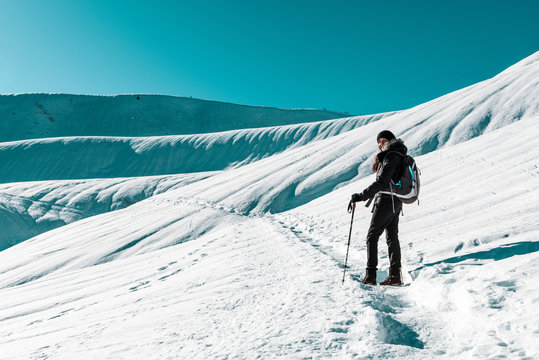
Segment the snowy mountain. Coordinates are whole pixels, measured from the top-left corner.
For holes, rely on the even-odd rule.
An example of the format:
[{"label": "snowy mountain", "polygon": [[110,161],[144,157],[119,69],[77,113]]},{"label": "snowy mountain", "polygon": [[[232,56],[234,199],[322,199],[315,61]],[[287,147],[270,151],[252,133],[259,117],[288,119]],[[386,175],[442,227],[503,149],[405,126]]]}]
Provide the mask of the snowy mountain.
[{"label": "snowy mountain", "polygon": [[1,142],[29,139],[58,137],[87,136],[136,137],[207,133],[254,127],[274,126],[341,118],[346,115],[338,112],[303,109],[284,109],[256,106],[251,106],[181,97],[137,94],[132,95],[94,96],[66,94],[19,94],[17,95],[0,95],[0,138]]},{"label": "snowy mountain", "polygon": [[[0,235],[0,250],[43,232],[89,216],[125,207],[159,193],[197,179],[208,177],[207,173],[240,166],[286,150],[340,134],[389,115],[390,113],[274,127],[237,130],[196,135],[157,136],[151,137],[102,137],[92,136],[47,138],[0,143],[0,196],[2,200],[0,207],[0,223],[5,229]],[[288,111],[280,110],[274,122],[288,122]],[[310,114],[321,116],[314,111],[304,111],[304,120],[312,120]],[[219,109],[223,103],[211,103]],[[294,115],[302,110],[290,110]],[[227,118],[233,118],[233,114],[228,114]],[[193,116],[190,121],[197,121]],[[274,109],[269,108],[270,114]]]},{"label": "snowy mountain", "polygon": [[[0,252],[0,353],[6,358],[257,358],[412,358],[507,358],[530,359],[538,357],[538,252],[539,132],[539,51],[493,78],[407,110],[393,113],[278,126],[235,130],[207,134],[137,137],[90,135],[11,141],[0,144],[4,180],[0,187],[0,219],[5,230],[4,247],[18,243]],[[351,193],[360,191],[375,179],[369,169],[376,150],[375,134],[387,127],[405,141],[422,171],[421,203],[405,207],[400,230],[405,286],[397,288],[368,287],[359,283],[366,261],[364,238],[371,213],[362,205],[356,210],[349,262],[351,268],[344,286],[340,285],[350,219],[345,209]],[[380,279],[387,274],[387,253],[380,243]]]}]

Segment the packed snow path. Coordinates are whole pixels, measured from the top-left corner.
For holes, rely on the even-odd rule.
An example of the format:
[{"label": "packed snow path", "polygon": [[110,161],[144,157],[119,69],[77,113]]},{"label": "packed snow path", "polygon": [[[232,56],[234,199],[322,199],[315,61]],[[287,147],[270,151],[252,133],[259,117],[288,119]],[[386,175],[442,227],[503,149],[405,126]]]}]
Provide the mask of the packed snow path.
[{"label": "packed snow path", "polygon": [[383,290],[366,287],[350,280],[342,287],[340,281],[341,269],[336,262],[273,221],[259,218],[244,219],[234,216],[231,225],[196,240],[167,249],[115,262],[91,267],[4,290],[3,298],[16,299],[0,310],[4,354],[14,353],[23,357],[72,356],[90,358],[105,353],[114,358],[140,357],[151,358],[224,358],[232,354],[237,358],[275,357],[291,355],[307,359],[316,353],[318,357],[331,357],[337,354],[352,356],[369,354],[406,355],[423,348],[424,344],[414,330],[418,321],[399,314],[407,305],[398,289]]},{"label": "packed snow path", "polygon": [[[471,323],[460,316],[467,315],[483,320],[482,313],[474,314],[461,297],[470,299],[461,283],[446,281],[449,286],[433,286],[436,277],[399,288],[368,287],[360,284],[358,273],[352,273],[341,286],[342,263],[323,250],[308,236],[273,216],[259,218],[230,215],[227,226],[197,239],[162,250],[65,273],[3,290],[3,298],[13,300],[0,310],[4,354],[18,354],[13,358],[64,357],[90,358],[104,354],[114,358],[142,357],[153,358],[223,358],[232,354],[238,358],[293,356],[297,358],[332,358],[374,358],[379,357],[430,358],[434,355],[462,356],[468,346],[455,335],[461,331],[478,330],[481,324],[467,330]],[[500,355],[500,350],[524,358],[527,350],[507,344],[492,331],[485,334],[498,340],[498,348],[469,346],[469,356]],[[505,289],[516,293],[519,281],[506,281],[490,284],[488,295],[493,309],[502,306]],[[443,267],[448,275],[457,270],[448,263]],[[461,346],[448,346],[447,338]]]}]

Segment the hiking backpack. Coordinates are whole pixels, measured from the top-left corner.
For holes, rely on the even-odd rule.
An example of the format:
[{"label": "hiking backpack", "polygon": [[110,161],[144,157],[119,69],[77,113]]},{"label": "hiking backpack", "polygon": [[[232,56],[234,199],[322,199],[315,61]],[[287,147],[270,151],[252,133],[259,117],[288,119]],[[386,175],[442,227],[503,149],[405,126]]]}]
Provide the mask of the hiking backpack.
[{"label": "hiking backpack", "polygon": [[420,202],[418,199],[420,187],[420,171],[417,166],[415,160],[410,156],[394,151],[387,153],[396,153],[403,157],[403,173],[396,183],[392,179],[390,182],[390,191],[380,191],[380,193],[396,196],[400,201],[406,204],[410,204],[416,201]]}]

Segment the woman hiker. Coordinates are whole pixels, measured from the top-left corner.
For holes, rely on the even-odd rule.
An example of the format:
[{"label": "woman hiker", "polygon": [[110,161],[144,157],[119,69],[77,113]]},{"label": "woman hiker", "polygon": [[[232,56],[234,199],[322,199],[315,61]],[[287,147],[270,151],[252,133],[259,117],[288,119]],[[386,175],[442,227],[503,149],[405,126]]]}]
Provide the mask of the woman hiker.
[{"label": "woman hiker", "polygon": [[376,174],[376,181],[360,193],[354,193],[351,198],[350,207],[356,202],[369,200],[376,196],[370,225],[367,235],[367,262],[366,275],[362,283],[370,285],[376,285],[376,275],[378,260],[377,251],[378,239],[385,229],[390,263],[389,276],[379,285],[391,285],[395,286],[403,284],[401,274],[401,253],[398,235],[398,226],[399,218],[402,208],[402,202],[395,196],[378,192],[383,191],[390,191],[390,181],[398,182],[404,170],[403,158],[407,153],[407,149],[402,140],[396,138],[392,132],[385,130],[378,134],[377,141],[380,152],[376,155],[372,169]]}]

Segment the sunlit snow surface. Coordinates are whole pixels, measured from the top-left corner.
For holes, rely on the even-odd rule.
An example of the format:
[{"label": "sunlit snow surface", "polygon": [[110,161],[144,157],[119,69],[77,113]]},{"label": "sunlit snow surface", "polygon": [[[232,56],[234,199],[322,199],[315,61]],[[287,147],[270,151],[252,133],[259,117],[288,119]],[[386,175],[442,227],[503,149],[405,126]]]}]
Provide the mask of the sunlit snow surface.
[{"label": "sunlit snow surface", "polygon": [[[272,153],[249,159],[248,147],[235,148],[231,143],[226,151],[240,151],[247,161],[189,173],[134,177],[4,183],[0,185],[0,209],[5,228],[14,234],[34,231],[38,235],[0,252],[0,359],[147,358],[194,359],[308,358],[379,359],[485,358],[534,359],[539,357],[539,288],[538,283],[539,219],[539,52],[496,77],[412,109],[385,115],[325,136],[310,136],[302,143],[289,142]],[[422,172],[421,205],[405,205],[400,230],[405,286],[394,289],[360,285],[366,259],[364,240],[371,211],[360,204],[356,210],[349,261],[350,268],[344,286],[341,282],[350,217],[345,209],[351,193],[360,191],[375,179],[368,171],[376,150],[375,134],[388,127],[405,140]],[[380,240],[380,281],[387,275],[387,253],[383,236]],[[277,143],[289,138],[280,127],[255,132],[273,131]],[[325,122],[329,128],[343,119]],[[12,142],[0,145],[11,152]]]}]

